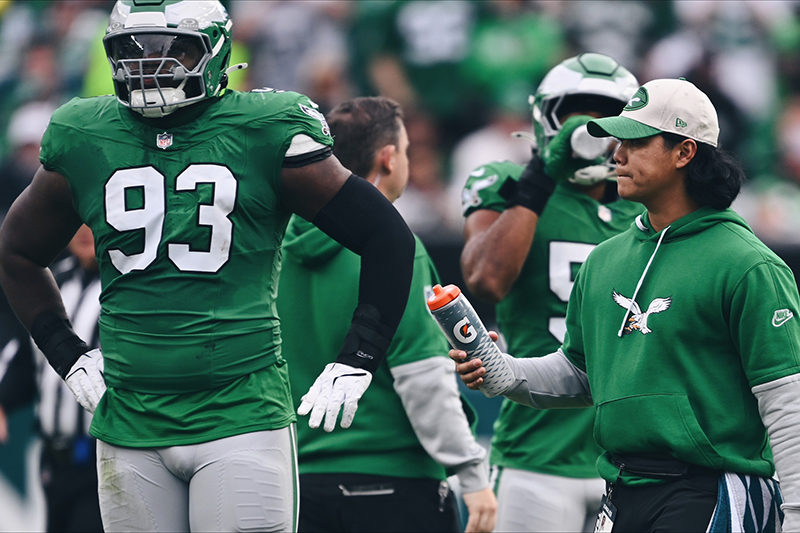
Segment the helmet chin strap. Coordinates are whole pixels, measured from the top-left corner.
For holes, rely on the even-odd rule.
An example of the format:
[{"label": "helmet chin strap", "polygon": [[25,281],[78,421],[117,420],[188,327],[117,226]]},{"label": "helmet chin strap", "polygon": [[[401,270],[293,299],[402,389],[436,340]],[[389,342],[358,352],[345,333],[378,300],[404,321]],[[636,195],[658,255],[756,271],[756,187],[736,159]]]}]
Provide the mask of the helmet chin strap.
[{"label": "helmet chin strap", "polygon": [[585,186],[589,186],[609,179],[616,178],[615,172],[608,166],[604,164],[600,165],[594,165],[582,168],[576,171],[572,177],[568,178],[568,181],[575,184]]},{"label": "helmet chin strap", "polygon": [[188,79],[184,79],[177,88],[171,88],[135,90],[131,92],[131,108],[137,112],[148,118],[159,118],[170,114],[175,111],[186,98],[183,89]]}]

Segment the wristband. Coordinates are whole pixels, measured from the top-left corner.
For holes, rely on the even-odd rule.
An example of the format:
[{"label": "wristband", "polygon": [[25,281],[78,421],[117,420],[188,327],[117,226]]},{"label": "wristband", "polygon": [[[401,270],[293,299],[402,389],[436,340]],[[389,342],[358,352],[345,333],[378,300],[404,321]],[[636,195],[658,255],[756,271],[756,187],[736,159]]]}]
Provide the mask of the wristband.
[{"label": "wristband", "polygon": [[37,316],[31,327],[31,336],[50,364],[62,378],[66,379],[68,372],[80,357],[91,350],[87,344],[75,333],[68,320],[51,311],[46,311]]},{"label": "wristband", "polygon": [[367,304],[360,304],[355,310],[351,326],[345,338],[344,344],[335,362],[367,370],[373,374],[380,365],[391,342],[391,329],[388,324],[381,321],[380,313],[374,306]]},{"label": "wristband", "polygon": [[513,207],[519,205],[528,209],[540,216],[547,202],[555,189],[556,183],[544,172],[544,165],[541,159],[535,154],[534,156],[525,168],[516,184],[516,189],[510,196],[506,204],[506,208]]}]

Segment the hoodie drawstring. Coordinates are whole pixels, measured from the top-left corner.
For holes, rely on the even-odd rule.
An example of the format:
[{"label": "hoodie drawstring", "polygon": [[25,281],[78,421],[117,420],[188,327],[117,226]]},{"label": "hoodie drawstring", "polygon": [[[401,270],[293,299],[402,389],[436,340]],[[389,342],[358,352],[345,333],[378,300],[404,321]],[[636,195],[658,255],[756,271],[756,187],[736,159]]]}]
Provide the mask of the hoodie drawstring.
[{"label": "hoodie drawstring", "polygon": [[[648,271],[653,261],[665,235],[671,226],[667,226],[662,232],[657,242],[655,249],[650,258],[639,280],[623,319],[620,329],[618,333],[618,337],[622,337],[625,326],[628,318],[634,305],[636,305],[636,298]],[[638,228],[643,231],[647,229],[641,221],[641,216],[636,218],[636,223]]]}]

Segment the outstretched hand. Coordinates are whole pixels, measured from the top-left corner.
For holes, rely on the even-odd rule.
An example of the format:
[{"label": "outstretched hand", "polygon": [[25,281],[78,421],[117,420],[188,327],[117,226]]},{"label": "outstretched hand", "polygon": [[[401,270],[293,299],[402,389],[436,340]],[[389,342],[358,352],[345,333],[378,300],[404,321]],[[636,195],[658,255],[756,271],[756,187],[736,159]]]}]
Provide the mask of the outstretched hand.
[{"label": "outstretched hand", "polygon": [[[462,350],[451,349],[448,354],[450,358],[456,362],[456,371],[464,384],[471,390],[478,390],[483,381],[483,376],[486,371],[482,361],[478,358],[467,360],[467,353]],[[492,340],[496,342],[499,337],[497,333],[493,331],[489,331],[489,335]]]}]

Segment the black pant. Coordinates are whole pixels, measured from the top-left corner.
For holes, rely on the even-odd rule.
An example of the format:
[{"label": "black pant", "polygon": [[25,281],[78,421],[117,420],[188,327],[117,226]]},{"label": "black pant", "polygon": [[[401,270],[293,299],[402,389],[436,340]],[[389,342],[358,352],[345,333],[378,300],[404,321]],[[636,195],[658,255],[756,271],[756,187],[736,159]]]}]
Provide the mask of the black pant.
[{"label": "black pant", "polygon": [[61,532],[103,532],[99,506],[96,458],[93,439],[80,444],[81,448],[77,449],[72,443],[57,447],[45,442],[41,458],[41,476],[47,511],[47,529],[48,533]]},{"label": "black pant", "polygon": [[626,486],[618,483],[607,487],[606,495],[612,490],[610,500],[617,510],[613,528],[613,533],[700,532],[706,531],[717,503],[718,485],[720,473],[712,470],[691,471],[678,479],[655,485]]},{"label": "black pant", "polygon": [[298,531],[303,533],[344,532],[356,533],[365,532],[461,532],[455,496],[446,483],[438,480],[353,474],[305,474],[300,476],[300,515]]}]

